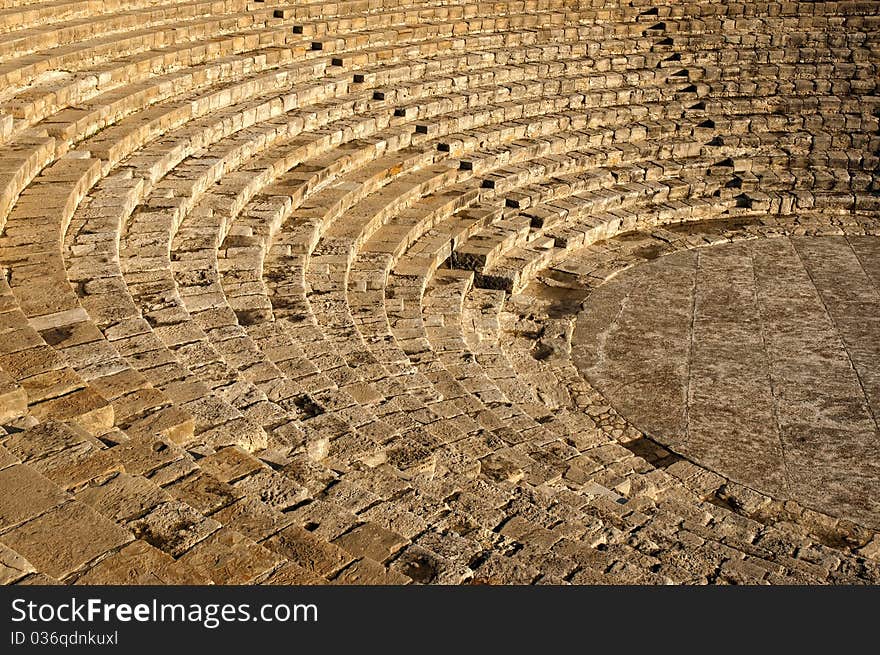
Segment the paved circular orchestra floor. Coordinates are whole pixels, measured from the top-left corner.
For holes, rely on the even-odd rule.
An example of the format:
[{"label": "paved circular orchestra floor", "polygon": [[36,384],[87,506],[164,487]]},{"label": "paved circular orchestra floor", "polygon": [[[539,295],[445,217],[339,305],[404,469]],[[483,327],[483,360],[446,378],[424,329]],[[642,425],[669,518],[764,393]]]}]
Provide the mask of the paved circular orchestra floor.
[{"label": "paved circular orchestra floor", "polygon": [[880,248],[878,237],[840,237],[758,239],[683,251],[626,269],[595,290],[585,302],[573,335],[573,356],[579,370],[623,416],[664,446],[723,475],[776,498],[791,499],[832,515],[880,527]]}]

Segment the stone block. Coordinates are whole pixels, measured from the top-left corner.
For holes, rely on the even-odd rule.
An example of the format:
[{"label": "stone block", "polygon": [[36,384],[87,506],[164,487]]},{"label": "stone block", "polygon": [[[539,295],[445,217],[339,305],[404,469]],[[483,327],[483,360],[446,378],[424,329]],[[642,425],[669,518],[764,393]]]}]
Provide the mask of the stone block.
[{"label": "stone block", "polygon": [[0,530],[22,523],[64,503],[68,497],[61,489],[50,480],[26,464],[17,464],[0,470]]},{"label": "stone block", "polygon": [[56,578],[62,580],[100,556],[132,540],[131,533],[106,519],[83,503],[73,501],[55,508],[3,534],[1,541],[24,557],[38,570]]}]

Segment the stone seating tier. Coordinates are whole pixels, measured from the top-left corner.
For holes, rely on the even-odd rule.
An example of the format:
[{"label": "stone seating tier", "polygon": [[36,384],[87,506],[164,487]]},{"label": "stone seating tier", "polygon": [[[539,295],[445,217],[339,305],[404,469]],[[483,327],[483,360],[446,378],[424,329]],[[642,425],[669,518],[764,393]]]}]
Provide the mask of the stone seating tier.
[{"label": "stone seating tier", "polygon": [[879,525],[761,493],[656,443],[616,411],[570,360],[575,308],[594,287],[648,256],[759,236],[878,234],[880,14],[871,2],[670,2],[371,0],[295,3],[284,0],[0,0],[0,331],[0,561],[0,583],[274,584],[543,583],[862,583],[880,580]]}]

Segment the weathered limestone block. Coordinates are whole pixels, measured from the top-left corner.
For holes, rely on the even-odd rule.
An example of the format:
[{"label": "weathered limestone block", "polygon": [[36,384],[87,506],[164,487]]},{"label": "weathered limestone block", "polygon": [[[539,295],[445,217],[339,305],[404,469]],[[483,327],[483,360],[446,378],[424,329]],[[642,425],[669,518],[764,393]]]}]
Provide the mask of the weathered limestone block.
[{"label": "weathered limestone block", "polygon": [[0,470],[0,516],[0,529],[11,527],[33,518],[61,504],[69,497],[47,478],[39,474],[31,467],[25,464],[18,464],[7,468]]},{"label": "weathered limestone block", "polygon": [[4,423],[14,419],[25,415],[27,411],[28,399],[27,392],[19,385],[10,376],[0,369],[0,423]]},{"label": "weathered limestone block", "polygon": [[144,541],[137,539],[102,560],[76,579],[76,584],[91,585],[201,585],[211,583],[210,578],[199,571],[186,566]]},{"label": "weathered limestone block", "polygon": [[84,504],[74,501],[60,506],[5,533],[2,538],[3,543],[20,553],[38,569],[60,580],[65,578],[98,557],[132,540],[131,533],[106,519]]}]

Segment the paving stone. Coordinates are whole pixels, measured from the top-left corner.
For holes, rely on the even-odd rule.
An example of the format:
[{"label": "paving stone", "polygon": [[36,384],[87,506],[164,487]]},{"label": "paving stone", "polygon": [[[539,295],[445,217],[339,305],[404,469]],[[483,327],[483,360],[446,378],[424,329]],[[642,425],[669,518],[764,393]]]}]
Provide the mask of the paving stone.
[{"label": "paving stone", "polygon": [[10,451],[0,445],[0,469],[16,464],[20,462],[20,460],[9,452]]},{"label": "paving stone", "polygon": [[7,585],[12,584],[30,574],[35,572],[34,568],[29,562],[16,552],[10,549],[4,545],[0,543],[0,584]]},{"label": "paving stone", "polygon": [[307,490],[298,485],[288,478],[274,471],[262,470],[236,482],[232,486],[237,492],[258,498],[263,502],[274,509],[281,511],[288,510],[306,499],[308,494]]},{"label": "paving stone", "polygon": [[198,513],[190,507],[178,502],[167,502],[156,507],[146,515],[130,523],[130,529],[136,537],[143,540],[176,558],[220,527],[219,523]]},{"label": "paving stone", "polygon": [[70,502],[48,512],[3,534],[2,541],[8,546],[18,552],[40,571],[61,580],[99,556],[132,540],[131,533],[106,519],[82,503]]},{"label": "paving stone", "polygon": [[293,562],[288,562],[275,570],[269,577],[267,577],[260,584],[281,586],[296,585],[320,585],[327,584],[327,581],[315,575],[305,568]]},{"label": "paving stone", "polygon": [[258,578],[271,570],[284,561],[281,557],[233,530],[222,528],[195,546],[183,555],[178,561],[183,565],[205,573],[210,579],[219,584],[251,584]]},{"label": "paving stone", "polygon": [[0,370],[0,422],[6,422],[17,417],[24,416],[27,412],[28,396],[26,390],[16,383],[12,377]]},{"label": "paving stone", "polygon": [[113,448],[112,452],[129,473],[136,475],[145,475],[153,472],[166,465],[183,457],[182,451],[170,444],[164,439],[160,437],[153,437],[149,438],[135,439]]},{"label": "paving stone", "polygon": [[411,581],[404,575],[396,571],[387,569],[377,562],[368,558],[363,558],[350,565],[334,579],[334,583],[345,585],[399,585],[406,584]]},{"label": "paving stone", "polygon": [[403,546],[407,544],[408,540],[400,535],[385,529],[373,523],[365,523],[332,541],[337,545],[341,547],[356,557],[366,557],[379,562],[384,562]]},{"label": "paving stone", "polygon": [[212,518],[254,540],[259,541],[268,537],[289,525],[295,520],[289,513],[282,513],[273,509],[257,499],[244,497],[213,514]]},{"label": "paving stone", "polygon": [[355,559],[337,546],[319,539],[309,532],[298,526],[288,526],[261,544],[265,547],[289,559],[312,573],[321,577],[327,577]]},{"label": "paving stone", "polygon": [[116,585],[120,584],[141,585],[165,585],[210,584],[210,578],[201,572],[184,566],[177,562],[173,558],[144,541],[137,539],[116,552],[103,559],[76,580],[76,584],[93,585]]},{"label": "paving stone", "polygon": [[228,447],[199,460],[199,467],[219,480],[226,483],[234,482],[239,479],[260,470],[262,466],[260,462],[243,451],[235,447]]},{"label": "paving stone", "polygon": [[305,504],[286,514],[292,521],[312,532],[323,539],[332,540],[347,532],[357,525],[362,522],[357,515],[333,503],[318,499]]},{"label": "paving stone", "polygon": [[30,407],[30,411],[37,419],[75,420],[86,429],[93,434],[99,435],[113,427],[114,414],[112,406],[101,396],[90,389],[81,389],[55,399],[46,400]]},{"label": "paving stone", "polygon": [[33,518],[62,503],[67,499],[67,495],[50,480],[29,466],[23,464],[19,464],[0,470],[0,529],[8,528]]},{"label": "paving stone", "polygon": [[495,553],[491,553],[487,559],[479,566],[475,570],[474,584],[530,584],[536,581],[539,574],[538,570],[530,566]]},{"label": "paving stone", "polygon": [[121,473],[102,485],[88,487],[78,492],[76,497],[104,515],[118,522],[122,522],[141,517],[160,504],[169,500],[169,495],[163,490],[144,478]]},{"label": "paving stone", "polygon": [[31,466],[51,480],[61,488],[67,490],[77,489],[94,481],[101,481],[123,471],[122,465],[118,463],[108,449],[98,449],[88,443],[83,443],[55,454],[30,462]]},{"label": "paving stone", "polygon": [[23,461],[39,458],[54,454],[71,447],[89,442],[90,436],[73,427],[62,423],[52,422],[32,426],[26,430],[13,433],[4,442],[5,448],[13,455]]},{"label": "paving stone", "polygon": [[232,503],[242,496],[241,492],[208,474],[200,472],[196,473],[164,487],[169,494],[190,505],[202,513],[209,514]]}]

